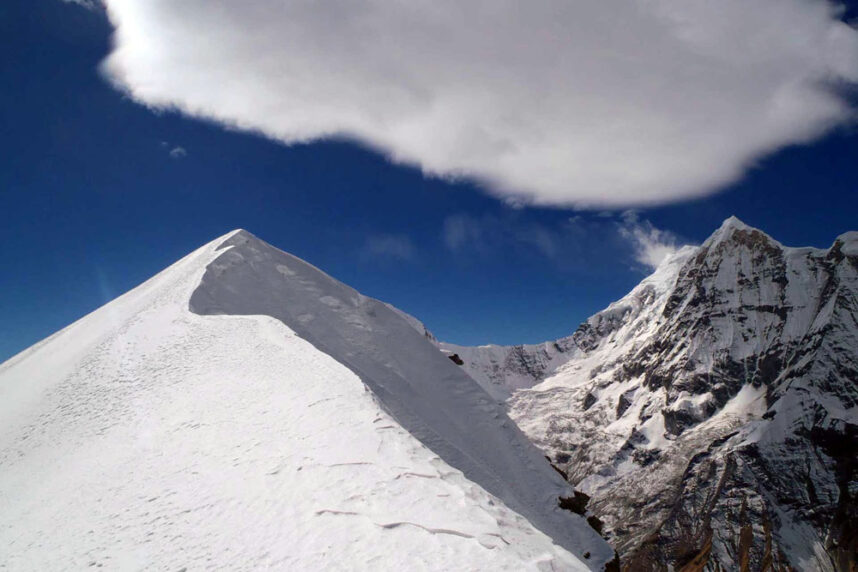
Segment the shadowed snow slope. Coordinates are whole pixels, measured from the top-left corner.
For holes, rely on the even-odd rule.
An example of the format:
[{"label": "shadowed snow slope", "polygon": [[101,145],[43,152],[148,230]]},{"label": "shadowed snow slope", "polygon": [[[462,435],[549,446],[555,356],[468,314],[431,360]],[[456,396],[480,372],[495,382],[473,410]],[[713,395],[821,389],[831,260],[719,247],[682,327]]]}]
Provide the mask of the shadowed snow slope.
[{"label": "shadowed snow slope", "polygon": [[303,261],[240,231],[221,245],[230,248],[210,264],[190,301],[191,310],[199,314],[268,315],[280,320],[300,336],[356,373],[366,384],[388,412],[411,434],[467,477],[501,499],[560,544],[575,553],[591,552],[591,560],[598,564],[613,557],[611,550],[581,519],[557,508],[557,496],[569,493],[568,487],[492,398],[446,357],[399,312],[378,301],[364,296]]},{"label": "shadowed snow slope", "polygon": [[578,516],[556,510],[557,495],[567,492],[566,486],[491,399],[394,311],[241,231],[206,245],[142,285],[0,366],[0,568],[13,570],[76,569],[91,565],[112,569],[358,569],[531,570],[600,568],[613,552]]}]

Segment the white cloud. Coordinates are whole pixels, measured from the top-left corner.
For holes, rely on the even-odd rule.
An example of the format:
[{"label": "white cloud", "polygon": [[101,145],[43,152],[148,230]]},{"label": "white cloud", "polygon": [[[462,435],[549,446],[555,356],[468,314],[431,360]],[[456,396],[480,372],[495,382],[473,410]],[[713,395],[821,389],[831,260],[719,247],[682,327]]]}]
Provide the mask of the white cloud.
[{"label": "white cloud", "polygon": [[390,259],[404,261],[408,261],[414,258],[416,250],[410,238],[404,235],[398,235],[382,234],[368,237],[363,246],[361,253],[362,257],[366,259]]},{"label": "white cloud", "polygon": [[169,156],[174,159],[179,159],[187,156],[187,150],[180,146],[174,146],[169,152]]},{"label": "white cloud", "polygon": [[629,241],[633,247],[636,261],[649,269],[655,269],[669,256],[673,254],[682,246],[677,236],[669,231],[659,229],[653,226],[649,221],[640,219],[636,213],[629,211],[622,216],[623,221],[619,227],[620,236]]},{"label": "white cloud", "polygon": [[515,0],[502,2],[482,0],[329,0],[104,0],[115,29],[115,47],[103,66],[109,78],[139,101],[156,108],[171,108],[291,143],[338,136],[360,140],[399,162],[417,165],[432,175],[475,178],[498,196],[540,204],[614,207],[658,203],[704,194],[737,179],[754,160],[785,145],[810,141],[853,116],[851,108],[828,88],[833,83],[858,80],[858,35],[826,0]]}]

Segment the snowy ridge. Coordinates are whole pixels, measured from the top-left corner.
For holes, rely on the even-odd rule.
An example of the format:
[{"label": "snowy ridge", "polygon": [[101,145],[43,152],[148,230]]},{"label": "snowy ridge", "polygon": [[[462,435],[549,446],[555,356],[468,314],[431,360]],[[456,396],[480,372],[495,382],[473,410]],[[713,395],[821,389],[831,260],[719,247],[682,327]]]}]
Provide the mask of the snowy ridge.
[{"label": "snowy ridge", "polygon": [[570,482],[592,497],[588,508],[606,523],[605,529],[623,559],[639,569],[661,569],[666,563],[691,570],[737,569],[746,561],[752,569],[852,570],[858,549],[858,469],[854,460],[858,444],[858,255],[855,232],[840,236],[830,249],[788,248],[732,217],[700,247],[685,249],[618,302],[591,318],[575,334],[570,359],[539,385],[515,393],[509,401],[511,414],[525,432],[567,472]]},{"label": "snowy ridge", "polygon": [[[404,412],[367,390],[371,359],[360,376],[278,319],[264,315],[202,315],[188,309],[214,303],[222,293],[215,273],[226,279],[246,265],[271,288],[284,287],[253,256],[271,256],[288,262],[271,268],[282,279],[300,281],[306,295],[333,284],[345,298],[385,320],[368,320],[322,294],[315,299],[334,313],[323,317],[340,331],[369,328],[376,341],[400,338],[399,323],[413,331],[397,314],[335,282],[312,283],[315,269],[239,231],[206,245],[137,288],[3,364],[0,373],[0,567],[11,570],[84,568],[131,569],[265,568],[286,569],[572,570],[597,569],[613,556],[609,547],[576,516],[553,508],[565,485],[512,425],[492,438],[488,424],[474,430],[481,439],[496,440],[497,458],[522,461],[514,470],[530,489],[523,492],[500,471],[492,487],[535,514],[545,509],[541,527],[559,536],[553,540],[474,480],[478,469],[466,466],[465,474],[404,429],[398,419]],[[505,424],[478,389],[464,387],[453,396],[483,410],[470,416]],[[409,346],[394,346],[374,356],[404,375],[411,356],[395,354]],[[415,332],[414,336],[454,372],[435,391],[456,389],[460,371]],[[462,430],[461,408],[444,419]],[[241,298],[240,281],[227,281],[226,291]],[[269,301],[263,290],[246,294]],[[554,542],[573,548],[577,557]]]},{"label": "snowy ridge", "polygon": [[571,492],[566,484],[506,414],[504,408],[489,397],[467,374],[437,351],[431,340],[400,312],[383,303],[364,296],[307,263],[273,247],[243,231],[223,243],[229,249],[210,263],[190,301],[191,310],[200,314],[269,315],[283,322],[300,336],[356,373],[388,412],[424,445],[528,520],[562,546],[580,555],[587,551],[594,566],[600,567],[614,556],[611,548],[578,516],[558,508],[558,498]]}]

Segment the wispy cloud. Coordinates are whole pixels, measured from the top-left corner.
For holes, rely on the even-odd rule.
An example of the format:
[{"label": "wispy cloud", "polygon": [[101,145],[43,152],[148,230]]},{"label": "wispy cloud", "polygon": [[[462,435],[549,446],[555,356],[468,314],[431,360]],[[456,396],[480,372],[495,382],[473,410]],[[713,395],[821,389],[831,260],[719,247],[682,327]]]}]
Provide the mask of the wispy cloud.
[{"label": "wispy cloud", "polygon": [[188,152],[183,146],[173,144],[167,141],[161,141],[159,146],[167,152],[168,156],[174,159],[180,159],[187,156]]},{"label": "wispy cloud", "polygon": [[484,248],[485,244],[485,232],[483,222],[471,216],[462,214],[458,214],[447,217],[444,221],[442,229],[442,238],[444,243],[448,249],[454,252],[460,252],[467,247],[478,249]]},{"label": "wispy cloud", "polygon": [[184,157],[188,155],[186,149],[180,146],[174,146],[169,152],[169,156],[174,159],[179,159]]},{"label": "wispy cloud", "polygon": [[627,263],[650,270],[655,268],[666,258],[686,243],[673,232],[658,228],[634,211],[626,211],[620,214],[604,212],[576,214],[567,219],[548,223],[535,221],[524,213],[511,212],[505,216],[493,215],[475,216],[460,214],[449,216],[443,223],[441,235],[445,248],[461,256],[496,256],[515,251],[516,255],[528,257],[537,256],[560,267],[578,272],[587,267]]},{"label": "wispy cloud", "polygon": [[716,2],[677,0],[543,0],[500,2],[469,0],[321,2],[286,0],[185,0],[181,1],[103,0],[116,31],[113,50],[103,67],[109,79],[143,104],[213,119],[231,128],[257,130],[288,144],[338,136],[365,142],[396,161],[416,165],[432,175],[475,178],[494,193],[520,203],[614,207],[651,204],[704,194],[739,178],[754,160],[787,145],[808,142],[854,117],[854,109],[830,87],[837,82],[858,82],[858,31],[842,22],[835,3],[822,0],[720,0]]},{"label": "wispy cloud", "polygon": [[514,216],[504,218],[493,215],[486,215],[478,217],[465,214],[454,214],[444,220],[441,235],[445,245],[451,252],[460,253],[468,251],[481,254],[485,254],[496,251],[500,248],[513,248],[530,250],[550,259],[555,258],[558,254],[561,237],[558,230],[542,224],[522,220]]},{"label": "wispy cloud", "polygon": [[623,215],[618,228],[620,236],[629,241],[634,251],[634,257],[637,262],[651,270],[655,269],[668,257],[675,253],[682,245],[680,239],[672,232],[656,228],[651,222],[641,219],[638,214],[633,211],[626,211]]},{"label": "wispy cloud", "polygon": [[362,259],[381,260],[408,261],[414,260],[416,253],[416,249],[412,241],[408,236],[391,234],[380,234],[368,237],[365,242],[361,250],[361,255]]}]

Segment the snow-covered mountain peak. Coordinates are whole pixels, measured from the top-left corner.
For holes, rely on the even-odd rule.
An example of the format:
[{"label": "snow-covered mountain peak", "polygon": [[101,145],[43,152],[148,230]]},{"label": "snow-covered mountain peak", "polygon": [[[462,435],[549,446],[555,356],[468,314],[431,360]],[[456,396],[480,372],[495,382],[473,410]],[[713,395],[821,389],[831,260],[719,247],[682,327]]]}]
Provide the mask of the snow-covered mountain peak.
[{"label": "snow-covered mountain peak", "polygon": [[786,247],[762,231],[731,217],[701,245],[685,247],[668,259],[624,297],[588,319],[569,337],[533,346],[467,348],[441,344],[464,360],[461,367],[497,394],[508,391],[511,414],[530,437],[562,468],[576,488],[592,496],[588,508],[606,523],[606,531],[631,569],[754,569],[851,570],[858,559],[858,495],[858,466],[854,463],[858,437],[858,231],[841,234],[830,249]]},{"label": "snow-covered mountain peak", "polygon": [[111,569],[222,567],[230,569],[408,569],[599,570],[613,558],[613,550],[580,516],[560,508],[559,500],[573,491],[494,401],[396,310],[361,294],[309,264],[238,228],[201,248],[137,288],[0,366],[0,561],[12,569],[52,569],[100,566]]},{"label": "snow-covered mountain peak", "polygon": [[782,245],[760,229],[749,226],[733,215],[725,220],[722,224],[701,246],[702,251],[711,252],[720,255],[729,250],[749,250],[758,251],[769,248],[782,248]]},{"label": "snow-covered mountain peak", "polygon": [[259,240],[255,235],[243,228],[236,228],[211,241],[218,244],[217,251],[228,246],[225,242],[232,238],[244,240]]},{"label": "snow-covered mountain peak", "polygon": [[742,221],[735,215],[731,215],[731,216],[724,220],[718,230],[736,229],[737,230],[758,230],[752,227],[751,227]]},{"label": "snow-covered mountain peak", "polygon": [[858,475],[853,456],[858,447],[858,262],[855,232],[841,235],[829,250],[785,247],[761,231],[730,219],[707,240],[673,266],[656,271],[628,295],[588,320],[573,336],[576,344],[544,382],[514,394],[510,400],[511,413],[526,433],[560,464],[574,484],[592,496],[592,510],[605,521],[620,553],[645,569],[671,563],[678,569],[695,562],[694,569],[738,568],[741,561],[761,570],[767,562],[799,569],[846,570],[855,565],[858,537],[846,522],[858,522]]}]

